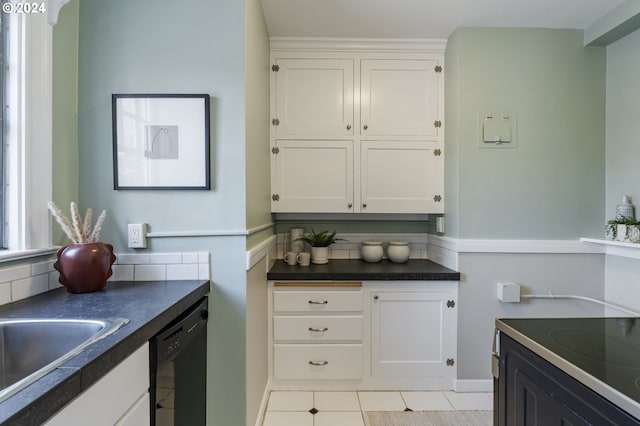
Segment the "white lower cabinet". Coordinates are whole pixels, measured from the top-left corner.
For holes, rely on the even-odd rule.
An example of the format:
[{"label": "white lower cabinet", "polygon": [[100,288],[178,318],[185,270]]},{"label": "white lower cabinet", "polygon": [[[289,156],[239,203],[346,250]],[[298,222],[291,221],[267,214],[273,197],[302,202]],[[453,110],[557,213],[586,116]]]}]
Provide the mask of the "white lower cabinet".
[{"label": "white lower cabinet", "polygon": [[362,360],[364,327],[363,314],[364,300],[361,282],[333,283],[329,282],[292,285],[288,283],[270,283],[269,302],[270,369],[272,381],[321,382],[351,380],[362,380],[363,374]]},{"label": "white lower cabinet", "polygon": [[129,426],[146,426],[150,425],[149,384],[149,347],[146,343],[71,402],[44,424],[48,426],[83,426],[87,425],[98,426],[116,425]]},{"label": "white lower cabinet", "polygon": [[447,358],[453,363],[455,356],[450,352],[453,345],[451,339],[453,334],[445,328],[447,324],[451,324],[454,311],[445,304],[453,302],[451,294],[447,292],[427,291],[410,291],[382,290],[371,293],[371,374],[375,377],[431,377],[446,376],[451,367],[447,365]]},{"label": "white lower cabinet", "polygon": [[274,378],[288,380],[354,380],[362,378],[362,366],[363,344],[274,344],[273,348],[274,354]]},{"label": "white lower cabinet", "polygon": [[116,424],[116,426],[139,426],[148,425],[150,422],[150,394],[146,391],[138,400],[120,419]]},{"label": "white lower cabinet", "polygon": [[317,282],[269,282],[269,372],[273,389],[350,389],[445,390],[452,389],[456,375],[457,282],[437,281],[368,281],[355,283]]}]

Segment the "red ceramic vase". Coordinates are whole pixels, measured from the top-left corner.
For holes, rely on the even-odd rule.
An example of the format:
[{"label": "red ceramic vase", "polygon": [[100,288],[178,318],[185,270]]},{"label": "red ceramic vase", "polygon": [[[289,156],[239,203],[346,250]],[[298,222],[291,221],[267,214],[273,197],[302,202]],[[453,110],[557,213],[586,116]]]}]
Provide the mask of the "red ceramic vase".
[{"label": "red ceramic vase", "polygon": [[57,253],[57,260],[53,267],[60,272],[59,282],[65,286],[68,292],[75,293],[86,293],[100,290],[105,287],[107,280],[112,274],[112,265],[116,259],[116,257],[113,252],[113,246],[109,244],[100,242],[94,243],[86,243],[72,244],[59,249]]}]

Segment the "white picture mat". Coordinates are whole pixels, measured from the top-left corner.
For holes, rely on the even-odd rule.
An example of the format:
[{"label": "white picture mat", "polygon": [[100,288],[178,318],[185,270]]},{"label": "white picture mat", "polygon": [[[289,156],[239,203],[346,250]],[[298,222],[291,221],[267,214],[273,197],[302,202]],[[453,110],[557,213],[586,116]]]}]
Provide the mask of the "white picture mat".
[{"label": "white picture mat", "polygon": [[[205,98],[155,97],[117,97],[116,101],[117,179],[118,187],[206,187],[207,172],[205,102]],[[179,153],[177,158],[151,158],[144,152],[149,150],[148,126],[177,126]]]}]

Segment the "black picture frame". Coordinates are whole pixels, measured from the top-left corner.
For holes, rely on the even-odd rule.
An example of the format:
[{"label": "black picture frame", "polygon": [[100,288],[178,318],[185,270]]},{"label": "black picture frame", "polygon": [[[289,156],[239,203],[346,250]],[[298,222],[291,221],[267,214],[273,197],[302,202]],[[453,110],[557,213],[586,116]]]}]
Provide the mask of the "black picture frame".
[{"label": "black picture frame", "polygon": [[114,190],[210,190],[210,99],[208,94],[112,94],[113,167]]}]

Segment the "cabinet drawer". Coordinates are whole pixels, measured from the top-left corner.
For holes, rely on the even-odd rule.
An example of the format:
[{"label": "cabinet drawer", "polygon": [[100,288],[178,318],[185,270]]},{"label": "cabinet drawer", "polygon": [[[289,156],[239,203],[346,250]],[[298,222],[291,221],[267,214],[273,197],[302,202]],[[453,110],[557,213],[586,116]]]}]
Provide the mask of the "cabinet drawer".
[{"label": "cabinet drawer", "polygon": [[301,379],[328,380],[353,380],[362,378],[362,370],[363,348],[362,344],[342,345],[323,345],[319,344],[295,345],[275,344],[274,349],[274,378],[282,380]]},{"label": "cabinet drawer", "polygon": [[279,341],[291,340],[300,341],[361,341],[363,337],[363,321],[362,316],[274,316],[273,332],[274,340]]},{"label": "cabinet drawer", "polygon": [[274,291],[273,299],[275,312],[359,312],[363,310],[363,295],[362,291]]}]

